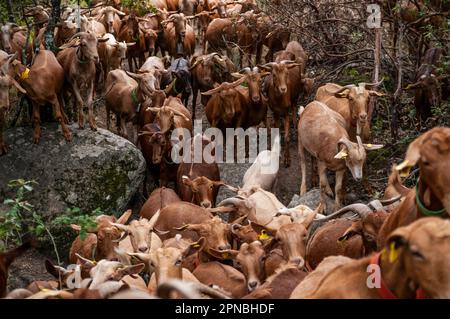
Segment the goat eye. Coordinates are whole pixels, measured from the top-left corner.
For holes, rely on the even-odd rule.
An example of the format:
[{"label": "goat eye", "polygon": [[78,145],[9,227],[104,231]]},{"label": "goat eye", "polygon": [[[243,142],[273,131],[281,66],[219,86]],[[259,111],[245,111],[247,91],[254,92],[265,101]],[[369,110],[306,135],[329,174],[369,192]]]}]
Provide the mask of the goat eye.
[{"label": "goat eye", "polygon": [[175,262],[175,266],[181,266],[182,262],[182,260],[180,259]]},{"label": "goat eye", "polygon": [[414,247],[413,246],[410,250],[413,257],[420,260],[425,260],[425,256],[416,248]]},{"label": "goat eye", "polygon": [[430,164],[431,163],[427,160],[422,160],[423,165],[425,166],[429,166]]}]

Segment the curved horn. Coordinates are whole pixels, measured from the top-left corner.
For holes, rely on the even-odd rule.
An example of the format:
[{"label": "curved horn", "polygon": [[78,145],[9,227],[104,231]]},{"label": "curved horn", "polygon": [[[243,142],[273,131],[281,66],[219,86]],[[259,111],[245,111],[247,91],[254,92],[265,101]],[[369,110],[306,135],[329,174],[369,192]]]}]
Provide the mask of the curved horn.
[{"label": "curved horn", "polygon": [[[352,148],[351,147],[351,143],[348,139],[344,138],[341,138],[338,142],[338,149],[340,145],[340,144],[344,144],[347,148],[348,149]],[[338,150],[339,152],[339,149]]]},{"label": "curved horn", "polygon": [[384,80],[384,78],[382,79],[378,82],[368,83],[363,83],[365,82],[358,83],[358,86],[366,88],[368,86],[379,86]]},{"label": "curved horn", "polygon": [[327,90],[326,90],[328,94],[335,95],[340,93],[346,90],[351,90],[349,89],[353,88],[357,86],[353,84],[348,84],[350,85],[347,85],[337,90],[338,91],[331,92]]},{"label": "curved horn", "polygon": [[247,67],[243,68],[243,69],[239,71],[239,73],[243,73],[248,74],[252,72],[253,71],[249,68],[251,67]]},{"label": "curved horn", "polygon": [[87,35],[87,32],[79,32],[75,34],[66,42],[69,42],[76,38],[80,37],[84,35]]},{"label": "curved horn", "polygon": [[373,211],[365,204],[360,203],[356,203],[344,207],[339,210],[338,211],[323,218],[319,221],[323,222],[336,218],[348,212],[353,212],[357,214],[362,218],[364,218]]},{"label": "curved horn", "polygon": [[379,200],[382,205],[384,206],[388,206],[400,200],[402,196],[400,195],[398,195],[389,199],[381,200]]},{"label": "curved horn", "polygon": [[122,224],[116,223],[111,223],[110,221],[110,225],[115,227],[120,230],[126,232],[128,232],[128,226]]},{"label": "curved horn", "polygon": [[361,137],[358,135],[356,136],[358,145],[360,148],[364,148]]},{"label": "curved horn", "polygon": [[237,206],[242,202],[244,201],[243,199],[239,199],[235,197],[231,197],[233,198],[229,198],[222,201],[216,206],[219,206],[217,207],[230,205]]}]

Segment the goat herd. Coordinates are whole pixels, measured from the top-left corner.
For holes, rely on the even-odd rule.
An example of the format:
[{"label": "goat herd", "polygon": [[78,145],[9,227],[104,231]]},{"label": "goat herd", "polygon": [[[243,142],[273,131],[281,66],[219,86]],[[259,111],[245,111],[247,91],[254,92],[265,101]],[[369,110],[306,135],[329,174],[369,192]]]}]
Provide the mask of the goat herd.
[{"label": "goat herd", "polygon": [[[78,33],[76,9],[69,7],[63,9],[53,37],[60,51],[56,54],[44,47],[44,35],[49,17],[44,7],[38,6],[26,12],[35,19],[35,37],[28,48],[23,27],[8,23],[1,26],[0,77],[0,153],[9,151],[1,133],[9,104],[9,89],[13,86],[31,101],[35,144],[41,140],[40,107],[50,103],[66,141],[73,139],[68,124],[77,115],[80,130],[85,126],[84,111],[87,106],[89,128],[97,130],[93,102],[97,94],[104,97],[108,130],[110,126],[110,112],[115,114],[118,134],[127,138],[127,123],[134,124],[133,142],[140,147],[151,172],[162,187],[153,190],[139,213],[140,217],[129,222],[131,209],[120,216],[102,215],[96,218],[97,228],[89,230],[86,238],[78,236],[71,245],[69,260],[74,267],[65,268],[46,260],[45,267],[56,280],[32,282],[29,286],[7,292],[8,268],[14,259],[34,245],[30,242],[0,254],[0,297],[15,298],[247,298],[450,298],[450,224],[447,219],[450,208],[450,128],[435,128],[420,136],[409,145],[404,162],[393,167],[383,199],[343,206],[343,179],[347,167],[356,181],[362,178],[367,152],[383,146],[366,143],[371,129],[368,117],[369,98],[384,95],[371,89],[376,83],[341,86],[331,82],[318,88],[313,102],[297,111],[297,99],[311,93],[315,80],[306,76],[307,55],[298,41],[290,41],[290,33],[259,10],[254,1],[152,0],[155,9],[141,17],[116,1],[110,6],[99,4],[81,14]],[[192,131],[199,91],[209,125],[220,129],[268,126],[267,114],[270,109],[274,120],[270,127],[284,126],[282,151],[261,151],[245,175],[241,187],[235,188],[222,181],[217,163],[172,163],[171,158],[171,132],[179,127]],[[273,193],[278,167],[270,174],[264,173],[261,164],[282,155],[284,166],[290,166],[290,120],[297,124],[301,179],[300,195],[307,193],[307,155],[317,162],[322,201],[315,210],[303,205],[286,208]],[[413,189],[405,188],[400,179],[416,164],[420,169],[420,177]],[[216,205],[217,192],[222,185],[238,193]],[[334,214],[323,215],[326,194],[335,197]],[[337,173],[334,193],[327,179],[327,169]],[[234,46],[240,51],[240,72],[232,62]],[[259,64],[264,46],[267,52],[265,64]],[[166,187],[170,181],[175,183],[177,192]],[[122,67],[123,59],[128,59],[127,72]],[[70,225],[77,232],[81,226]]]}]

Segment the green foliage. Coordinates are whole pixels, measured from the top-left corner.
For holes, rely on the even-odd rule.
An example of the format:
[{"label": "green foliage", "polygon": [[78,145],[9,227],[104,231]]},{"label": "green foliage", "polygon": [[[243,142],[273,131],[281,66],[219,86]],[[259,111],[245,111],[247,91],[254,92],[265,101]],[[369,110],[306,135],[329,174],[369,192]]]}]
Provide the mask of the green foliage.
[{"label": "green foliage", "polygon": [[4,246],[3,248],[7,247],[12,244],[15,245],[20,243],[20,239],[24,233],[24,222],[27,218],[27,216],[32,216],[34,208],[26,199],[26,194],[33,190],[33,185],[38,183],[34,181],[26,181],[22,179],[16,179],[18,180],[13,180],[8,183],[8,188],[16,189],[16,193],[14,198],[9,198],[4,201],[4,204],[9,206],[9,209],[2,215],[0,215],[0,245]]},{"label": "green foliage", "polygon": [[153,5],[152,5],[150,1],[144,1],[126,0],[122,0],[121,3],[124,6],[129,8],[133,11],[140,16],[143,16],[148,13],[155,13],[157,12],[157,8]]},{"label": "green foliage", "polygon": [[49,236],[54,246],[56,254],[58,255],[52,234],[52,230],[63,227],[66,228],[71,224],[75,224],[81,227],[80,234],[81,239],[86,238],[88,231],[96,227],[95,218],[103,213],[102,209],[98,208],[89,213],[82,212],[80,208],[76,207],[72,208],[67,208],[65,213],[51,221],[44,221],[42,217],[27,200],[27,195],[33,191],[33,186],[38,183],[35,181],[29,181],[22,179],[9,181],[8,187],[15,190],[15,196],[12,198],[7,198],[4,202],[9,208],[6,212],[0,215],[0,250],[20,244],[22,236],[30,234],[40,240],[45,240]]},{"label": "green foliage", "polygon": [[80,233],[80,237],[83,241],[85,239],[89,230],[95,229],[96,225],[95,218],[99,215],[103,214],[103,211],[99,208],[98,208],[87,214],[82,212],[80,208],[77,207],[73,208],[66,208],[66,214],[58,217],[54,219],[51,223],[52,226],[68,226],[71,224],[75,224],[81,227]]}]

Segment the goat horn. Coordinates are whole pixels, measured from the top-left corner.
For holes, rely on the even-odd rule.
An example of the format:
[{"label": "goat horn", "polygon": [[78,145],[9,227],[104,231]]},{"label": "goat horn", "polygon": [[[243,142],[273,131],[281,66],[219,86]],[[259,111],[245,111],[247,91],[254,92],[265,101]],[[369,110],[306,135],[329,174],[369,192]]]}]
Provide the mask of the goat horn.
[{"label": "goat horn", "polygon": [[379,86],[384,80],[384,78],[382,79],[378,82],[368,83],[363,83],[365,82],[358,83],[358,87],[359,86],[366,88],[367,86],[371,87],[369,86]]},{"label": "goat horn", "polygon": [[384,206],[388,206],[400,200],[402,196],[400,195],[398,195],[389,199],[383,200],[379,200],[382,205]]},{"label": "goat horn", "polygon": [[338,91],[331,92],[327,90],[327,94],[328,93],[332,95],[334,95],[342,92],[346,90],[350,90],[352,88],[357,87],[353,84],[348,84],[350,85],[347,85],[337,90]]},{"label": "goat horn", "polygon": [[247,68],[243,68],[243,69],[239,71],[239,73],[243,73],[247,74],[251,73],[252,69],[251,71],[250,67],[245,67]]},{"label": "goat horn", "polygon": [[245,200],[241,199],[239,199],[235,197],[232,198],[229,198],[222,201],[217,205],[218,207],[223,206],[231,205],[236,206]]},{"label": "goat horn", "polygon": [[353,212],[357,214],[362,218],[364,218],[373,211],[365,204],[360,203],[356,203],[344,207],[334,213],[329,215],[324,218],[320,219],[321,222],[324,222],[333,219],[342,215],[347,212]]}]

